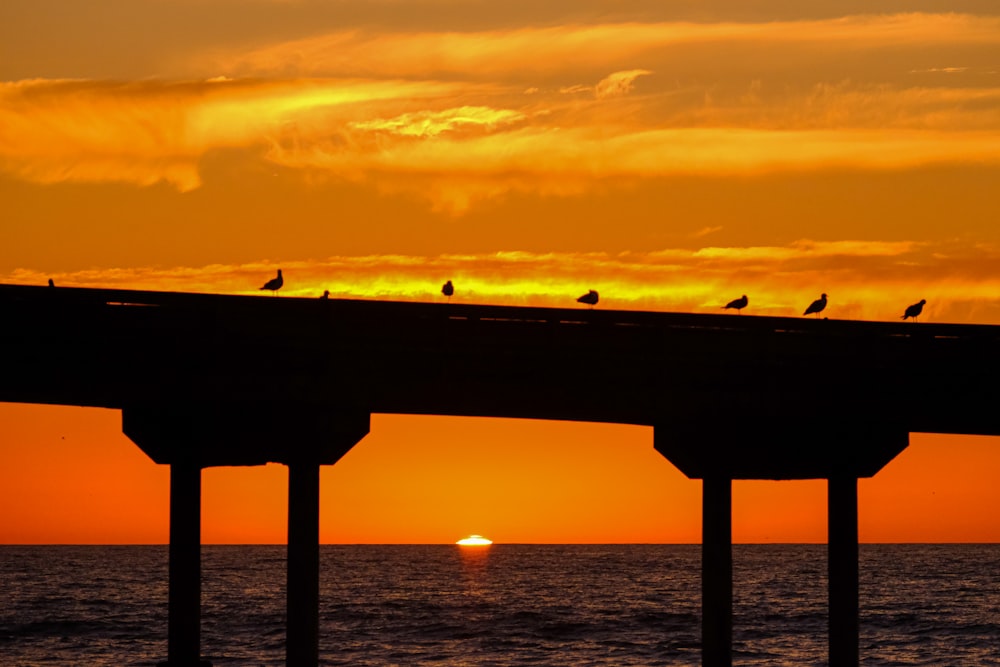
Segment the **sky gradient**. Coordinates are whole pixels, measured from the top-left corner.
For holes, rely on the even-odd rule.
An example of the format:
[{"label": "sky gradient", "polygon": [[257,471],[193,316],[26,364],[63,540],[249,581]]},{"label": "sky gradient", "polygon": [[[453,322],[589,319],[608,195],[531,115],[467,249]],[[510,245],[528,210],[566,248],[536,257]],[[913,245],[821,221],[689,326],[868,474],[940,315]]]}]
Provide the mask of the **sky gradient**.
[{"label": "sky gradient", "polygon": [[[745,292],[749,314],[796,316],[823,291],[834,319],[892,320],[923,297],[925,321],[1000,324],[1000,8],[988,1],[715,2],[628,0],[487,3],[474,0],[95,0],[7,0],[0,16],[0,282],[250,294],[282,267],[287,295],[434,301],[447,278],[463,303],[568,306],[589,288],[601,292],[601,308],[709,313]],[[502,542],[698,542],[701,483],[687,480],[652,449],[652,431],[636,427],[375,415],[370,436],[323,476],[322,539],[326,542],[449,542],[474,532]],[[154,465],[121,435],[117,412],[0,404],[0,448],[10,463],[0,473],[0,542],[165,542],[168,470]],[[1000,466],[998,439],[914,434],[910,449],[860,489],[862,541],[999,541],[1000,491],[992,480]],[[285,469],[268,467],[204,472],[205,542],[284,542]],[[825,542],[825,483],[745,482],[734,487],[734,540]]]}]

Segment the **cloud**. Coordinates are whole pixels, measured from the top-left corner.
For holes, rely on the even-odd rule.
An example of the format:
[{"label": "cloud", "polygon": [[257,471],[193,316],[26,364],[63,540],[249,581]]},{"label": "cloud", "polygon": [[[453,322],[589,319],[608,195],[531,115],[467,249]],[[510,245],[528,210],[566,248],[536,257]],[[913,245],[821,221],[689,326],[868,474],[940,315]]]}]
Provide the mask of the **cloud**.
[{"label": "cloud", "polygon": [[[276,164],[299,171],[310,183],[331,179],[416,197],[436,210],[454,214],[513,193],[568,197],[650,178],[762,174],[783,171],[915,169],[931,165],[1000,164],[1000,91],[995,82],[975,87],[975,76],[940,77],[933,86],[902,85],[920,54],[935,45],[935,58],[964,57],[971,70],[978,55],[1000,44],[1000,17],[914,13],[803,21],[743,22],[633,22],[530,26],[480,31],[355,28],[228,53],[200,53],[189,61],[189,81],[146,80],[134,83],[32,80],[0,84],[0,171],[34,183],[117,182],[143,186],[165,182],[183,193],[203,186],[202,160],[214,151],[237,149],[244,169]],[[815,67],[851,61],[855,76],[883,66],[886,50],[907,63],[892,82],[824,78]],[[751,78],[726,79],[725,72],[745,66],[754,70]],[[659,76],[643,81],[642,95],[629,95],[638,79],[656,70]],[[762,68],[757,54],[766,52],[778,66]],[[948,87],[943,79],[964,81],[966,87]]]},{"label": "cloud", "polygon": [[[198,54],[189,67],[194,71],[223,72],[230,76],[388,76],[418,77],[455,75],[494,80],[505,75],[516,79],[560,71],[591,72],[613,67],[629,68],[631,64],[683,50],[722,45],[759,47],[786,52],[828,52],[832,46],[842,55],[849,51],[902,47],[924,49],[944,45],[996,45],[1000,38],[1000,17],[959,14],[910,13],[849,16],[835,19],[757,22],[645,22],[599,23],[459,32],[343,30],[226,54]],[[717,49],[714,60],[722,58]]]},{"label": "cloud", "polygon": [[475,107],[465,106],[458,108],[447,109],[440,111],[425,111],[408,113],[388,119],[375,119],[350,123],[350,128],[368,131],[383,131],[405,136],[430,137],[463,128],[480,127],[490,130],[500,125],[512,124],[524,119],[525,114],[509,109],[496,109],[480,106]]},{"label": "cloud", "polygon": [[847,240],[839,241],[826,241],[798,240],[786,246],[716,247],[704,247],[694,252],[695,256],[708,259],[717,259],[724,258],[732,262],[753,261],[764,259],[779,261],[839,257],[896,257],[913,253],[922,245],[911,241],[888,242]]},{"label": "cloud", "polygon": [[[302,171],[304,178],[368,184],[387,192],[401,192],[425,201],[434,209],[459,214],[478,203],[519,192],[570,197],[612,185],[610,179],[630,180],[688,175],[735,175],[828,169],[881,170],[957,164],[1000,165],[1000,89],[867,87],[843,83],[818,85],[802,94],[770,93],[755,82],[752,101],[741,91],[716,95],[707,103],[701,95],[655,94],[623,98],[610,108],[599,99],[567,99],[554,91],[525,97],[522,89],[444,81],[354,80],[256,80],[124,83],[33,80],[0,85],[0,170],[32,182],[121,182],[142,185],[164,182],[183,192],[202,186],[201,160],[214,150],[241,149],[244,163],[271,163]],[[620,94],[647,70],[622,70],[604,79],[605,94]],[[478,103],[464,104],[473,95]]]},{"label": "cloud", "polygon": [[724,226],[707,226],[709,227],[704,227],[690,234],[689,233],[689,238],[701,238],[718,232],[722,230]]},{"label": "cloud", "polygon": [[[261,155],[268,145],[296,124],[328,137],[360,104],[374,110],[390,99],[418,100],[434,98],[456,90],[451,84],[387,81],[276,81],[148,82],[131,83],[33,80],[0,84],[0,169],[32,182],[122,182],[145,186],[165,181],[184,193],[202,185],[198,162],[211,150],[257,146]],[[318,125],[315,113],[324,116]]]},{"label": "cloud", "polygon": [[938,68],[915,69],[909,73],[934,73],[953,74],[968,72],[969,67],[936,67]]},{"label": "cloud", "polygon": [[750,296],[751,314],[797,316],[821,291],[830,294],[830,318],[896,320],[908,304],[924,298],[929,302],[925,314],[929,321],[1000,323],[1000,278],[994,270],[1000,260],[1000,246],[952,242],[876,241],[851,240],[823,241],[804,239],[782,246],[675,248],[643,253],[537,253],[518,251],[429,256],[388,255],[342,256],[316,260],[168,268],[110,268],[52,274],[20,269],[0,278],[0,282],[43,285],[52,276],[58,285],[247,294],[259,294],[258,287],[281,266],[287,280],[282,295],[315,298],[328,289],[334,297],[420,301],[440,301],[440,285],[448,278],[457,286],[454,302],[576,307],[575,298],[590,288],[601,292],[601,308],[716,313],[725,302],[744,293]]},{"label": "cloud", "polygon": [[275,147],[268,157],[286,167],[311,170],[338,178],[364,180],[378,176],[379,188],[425,198],[436,208],[460,214],[476,202],[515,191],[564,196],[586,193],[598,180],[608,178],[649,178],[689,175],[710,176],[771,173],[824,169],[904,169],[936,164],[1000,164],[1000,136],[994,132],[964,132],[849,130],[785,131],[693,128],[656,130],[603,127],[566,128],[533,126],[464,138],[437,137],[434,141],[380,143],[379,150],[362,153],[343,151],[339,145],[293,143]]},{"label": "cloud", "polygon": [[613,73],[600,81],[595,88],[595,94],[598,99],[603,99],[622,96],[628,93],[632,90],[634,81],[640,76],[652,74],[650,70],[636,69],[623,71]]}]

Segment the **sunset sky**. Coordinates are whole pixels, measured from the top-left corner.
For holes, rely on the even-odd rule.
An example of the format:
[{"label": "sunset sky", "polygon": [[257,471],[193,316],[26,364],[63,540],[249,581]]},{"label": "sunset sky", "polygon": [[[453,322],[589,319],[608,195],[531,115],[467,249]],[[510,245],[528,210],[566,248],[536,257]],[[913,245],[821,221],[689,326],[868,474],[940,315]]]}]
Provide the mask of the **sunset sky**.
[{"label": "sunset sky", "polygon": [[[575,298],[591,288],[601,292],[600,308],[711,313],[745,292],[750,315],[797,316],[824,291],[830,319],[898,320],[907,305],[926,298],[923,321],[1000,324],[1000,11],[996,0],[704,0],[365,0],[3,0],[0,11],[0,282],[252,294],[281,267],[287,295],[440,302],[440,284],[451,278],[459,302],[576,307]],[[321,540],[328,543],[449,542],[476,532],[499,542],[699,542],[701,482],[688,480],[652,449],[652,429],[617,425],[373,415],[371,434],[322,476]],[[115,411],[0,404],[0,543],[165,543],[169,474],[124,437]],[[860,489],[861,541],[1000,541],[1000,438],[913,434],[910,448]],[[272,466],[204,471],[203,540],[207,543],[285,542],[286,468]],[[736,482],[734,541],[825,542],[826,482]]]}]

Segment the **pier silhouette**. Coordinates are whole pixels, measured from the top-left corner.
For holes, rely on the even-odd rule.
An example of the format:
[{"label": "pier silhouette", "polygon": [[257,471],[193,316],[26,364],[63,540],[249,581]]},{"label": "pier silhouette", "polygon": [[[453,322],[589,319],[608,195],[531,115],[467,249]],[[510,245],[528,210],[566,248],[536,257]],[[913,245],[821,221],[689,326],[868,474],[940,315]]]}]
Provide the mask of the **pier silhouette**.
[{"label": "pier silhouette", "polygon": [[203,467],[284,464],[289,468],[287,665],[316,666],[319,646],[319,466],[334,464],[368,433],[371,413],[426,414],[607,422],[653,426],[654,448],[690,478],[703,480],[703,664],[709,667],[732,665],[732,480],[826,479],[829,492],[829,624],[830,666],[855,666],[859,660],[857,479],[872,476],[908,446],[909,432],[1000,435],[1000,326],[987,326],[594,310],[198,294],[0,285],[1,344],[8,352],[0,363],[0,401],[102,407],[122,410],[123,431],[156,463],[170,466],[170,550],[167,666],[205,665],[200,656],[200,475]]}]

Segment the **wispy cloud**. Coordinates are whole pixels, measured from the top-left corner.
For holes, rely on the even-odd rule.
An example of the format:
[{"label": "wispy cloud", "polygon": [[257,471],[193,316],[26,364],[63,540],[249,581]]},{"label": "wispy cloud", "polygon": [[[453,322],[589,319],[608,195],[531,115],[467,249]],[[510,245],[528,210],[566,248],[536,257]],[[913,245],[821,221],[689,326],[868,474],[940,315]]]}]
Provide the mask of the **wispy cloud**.
[{"label": "wispy cloud", "polygon": [[[816,78],[816,58],[833,61],[831,48],[857,51],[860,74],[884,60],[863,50],[909,48],[914,58],[930,44],[965,50],[1000,45],[1000,17],[918,13],[759,23],[595,23],[466,32],[391,31],[359,28],[218,55],[200,54],[189,70],[192,81],[145,80],[137,83],[32,80],[0,84],[0,172],[37,183],[83,182],[166,183],[183,192],[203,185],[202,160],[213,151],[237,149],[244,164],[282,165],[317,183],[327,178],[409,195],[444,213],[461,214],[476,204],[518,193],[573,197],[614,183],[686,175],[748,175],[825,170],[902,170],[937,165],[1000,165],[1000,87],[967,77],[941,77],[934,85],[914,86],[909,59],[893,82]],[[723,80],[717,45],[767,51],[783,65],[775,80]],[[944,79],[964,82],[964,87],[946,86]]]},{"label": "wispy cloud", "polygon": [[953,74],[959,74],[968,71],[969,67],[937,67],[935,68],[917,69],[911,70],[911,73],[930,73]]},{"label": "wispy cloud", "polygon": [[827,241],[799,240],[785,246],[717,247],[707,247],[694,251],[694,256],[709,259],[717,259],[724,258],[732,262],[767,260],[781,261],[837,257],[883,257],[888,258],[911,254],[918,250],[921,244],[909,241],[888,242],[847,240],[841,241]]},{"label": "wispy cloud", "polygon": [[389,119],[376,119],[352,122],[348,126],[354,129],[368,131],[383,131],[405,136],[430,137],[458,129],[478,127],[492,129],[500,125],[508,125],[524,119],[525,115],[520,112],[508,109],[496,109],[480,106],[473,107],[465,106],[458,108],[447,109],[440,111],[422,111],[403,114]]},{"label": "wispy cloud", "polygon": [[315,298],[328,289],[334,297],[426,301],[441,300],[440,285],[448,278],[456,284],[455,302],[576,307],[575,298],[590,288],[600,291],[603,308],[717,313],[723,303],[744,293],[749,294],[752,314],[795,316],[822,291],[830,294],[829,317],[853,319],[896,319],[908,303],[927,298],[926,318],[935,321],[1000,323],[1000,278],[995,269],[1000,259],[1000,247],[955,242],[941,243],[800,240],[786,246],[710,247],[641,253],[533,253],[520,251],[430,256],[382,255],[329,258],[322,260],[253,263],[196,267],[99,269],[50,275],[22,269],[0,278],[3,283],[40,284],[52,276],[58,285],[251,294],[281,266],[286,279],[283,295]]},{"label": "wispy cloud", "polygon": [[[562,196],[582,194],[608,178],[658,178],[684,174],[707,175],[748,174],[825,169],[903,169],[942,164],[1000,164],[1000,89],[874,89],[845,84],[818,86],[801,95],[764,100],[768,90],[756,85],[750,102],[744,94],[710,99],[651,93],[616,101],[613,109],[596,98],[569,101],[556,92],[532,94],[495,86],[439,81],[283,80],[174,83],[152,81],[132,84],[80,81],[27,81],[0,85],[0,170],[33,182],[121,182],[147,185],[163,181],[184,192],[202,185],[200,161],[214,149],[242,149],[247,159],[275,163],[317,177],[373,184],[384,191],[409,193],[439,210],[460,214],[476,203],[518,191]],[[604,78],[595,97],[623,94],[646,70],[623,70]],[[482,103],[458,104],[472,94]]]},{"label": "wispy cloud", "polygon": [[1000,135],[992,132],[840,131],[783,131],[698,128],[632,131],[613,128],[575,128],[531,127],[461,139],[440,138],[432,142],[381,144],[378,151],[356,154],[318,142],[305,146],[300,142],[275,147],[268,157],[280,165],[324,173],[341,178],[361,178],[378,173],[380,188],[426,198],[436,207],[459,214],[478,201],[511,192],[533,192],[551,195],[571,195],[586,192],[595,179],[614,177],[661,177],[684,174],[724,175],[838,168],[859,169],[902,169],[935,164],[981,163],[1000,164]]},{"label": "wispy cloud", "polygon": [[[296,122],[326,136],[347,118],[355,117],[358,105],[370,111],[391,99],[429,99],[456,92],[454,84],[386,81],[245,81],[116,83],[112,82],[32,80],[0,84],[0,169],[32,181],[46,183],[69,181],[96,182],[110,181],[149,185],[164,180],[183,192],[201,186],[198,162],[210,150],[256,146],[263,149]],[[318,128],[315,113],[323,116]]]},{"label": "wispy cloud", "polygon": [[714,234],[722,230],[724,228],[721,226],[711,226],[707,227],[704,227],[690,234],[689,233],[689,238],[700,238]]},{"label": "wispy cloud", "polygon": [[595,94],[598,99],[602,99],[621,96],[627,94],[633,89],[634,81],[641,76],[652,74],[652,71],[641,69],[634,69],[625,71],[615,72],[601,80],[595,87]]},{"label": "wispy cloud", "polygon": [[764,45],[769,49],[794,49],[800,52],[820,52],[834,46],[842,53],[849,50],[909,46],[996,44],[1000,33],[1000,17],[947,14],[911,13],[907,14],[850,16],[836,19],[753,23],[721,22],[709,23],[677,22],[585,24],[464,32],[377,32],[372,30],[352,29],[265,46],[254,50],[218,56],[199,54],[189,67],[200,72],[206,67],[232,76],[287,75],[303,76],[396,76],[421,77],[459,73],[489,78],[516,73],[520,76],[565,71],[592,71],[609,67],[627,69],[629,64],[682,48],[706,45]]}]

